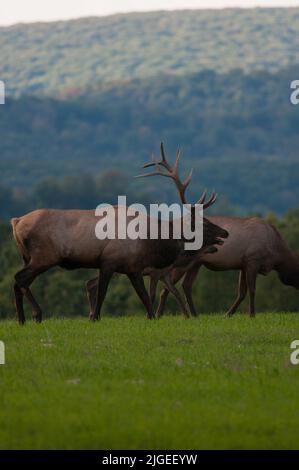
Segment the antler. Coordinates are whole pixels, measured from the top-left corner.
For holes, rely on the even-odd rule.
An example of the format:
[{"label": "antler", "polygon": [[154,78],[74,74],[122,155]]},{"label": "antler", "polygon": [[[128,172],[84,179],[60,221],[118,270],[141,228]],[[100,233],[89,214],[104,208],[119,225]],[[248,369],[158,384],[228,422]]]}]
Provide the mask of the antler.
[{"label": "antler", "polygon": [[[186,179],[182,182],[179,176],[179,162],[181,155],[181,151],[178,149],[176,153],[176,157],[175,164],[172,166],[168,163],[166,157],[163,143],[162,141],[160,147],[161,155],[161,159],[156,161],[152,155],[152,161],[144,165],[143,164],[143,168],[155,167],[157,169],[155,171],[150,173],[138,175],[137,177],[146,177],[159,175],[171,178],[175,182],[182,204],[187,204],[187,201],[185,195],[186,190],[191,181],[192,177],[193,170],[192,169]],[[167,171],[162,171],[161,167],[162,167]]]},{"label": "antler", "polygon": [[205,199],[207,194],[207,190],[205,190],[198,201],[197,200],[196,204],[201,204],[203,205],[203,209],[207,209],[209,207],[213,204],[214,204],[218,196],[216,192],[215,194],[215,191],[213,191],[211,196],[210,196],[209,200],[205,202]]},{"label": "antler", "polygon": [[[136,176],[137,178],[142,177],[147,177],[159,175],[171,178],[175,183],[182,204],[187,204],[187,201],[185,195],[186,190],[191,181],[193,173],[193,168],[190,172],[186,179],[182,182],[179,176],[179,163],[181,155],[180,149],[177,150],[175,164],[172,166],[168,163],[166,157],[163,142],[161,142],[160,146],[161,156],[161,160],[156,160],[152,154],[152,161],[144,165],[143,164],[143,168],[155,167],[156,169],[154,172],[143,174]],[[196,204],[203,204],[203,209],[205,209],[212,205],[216,201],[217,195],[214,191],[209,199],[206,203],[205,200],[207,194],[207,190],[205,190]],[[162,171],[161,167],[162,167],[167,171]]]}]

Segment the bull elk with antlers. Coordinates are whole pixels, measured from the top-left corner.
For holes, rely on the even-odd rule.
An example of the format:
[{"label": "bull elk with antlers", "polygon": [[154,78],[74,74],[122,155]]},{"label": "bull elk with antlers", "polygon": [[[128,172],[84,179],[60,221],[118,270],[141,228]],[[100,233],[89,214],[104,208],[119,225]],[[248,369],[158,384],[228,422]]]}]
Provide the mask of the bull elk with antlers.
[{"label": "bull elk with antlers", "polygon": [[[299,256],[294,252],[290,250],[278,231],[271,223],[256,217],[243,218],[237,217],[214,216],[207,219],[211,222],[224,228],[229,234],[229,239],[223,244],[219,243],[218,249],[212,250],[205,249],[195,254],[190,264],[173,267],[167,274],[167,283],[162,290],[156,316],[160,317],[163,313],[169,292],[173,293],[174,287],[179,280],[183,279],[182,286],[191,314],[195,316],[197,314],[192,295],[192,289],[200,268],[203,266],[214,271],[239,270],[239,282],[237,298],[227,312],[228,316],[234,315],[249,290],[249,316],[255,316],[255,299],[256,281],[258,274],[265,275],[275,269],[282,283],[299,289]],[[162,157],[160,161],[154,161],[144,166],[147,167],[155,165],[158,169],[154,174],[173,178],[173,170],[166,160],[164,150],[162,146]],[[151,279],[150,287],[152,301],[155,297],[157,282],[161,279],[153,269],[148,273]],[[94,302],[95,291],[95,280],[87,282],[87,292],[92,306]],[[182,203],[186,203],[185,193],[177,181],[178,192]],[[164,167],[166,173],[162,172],[159,167]]]},{"label": "bull elk with antlers", "polygon": [[[234,217],[215,216],[207,218],[209,221],[224,228],[229,234],[228,240],[214,251],[197,253],[189,265],[173,267],[169,276],[168,283],[173,287],[184,276],[183,289],[192,315],[196,315],[196,311],[192,296],[192,288],[200,268],[202,266],[214,271],[239,270],[239,284],[237,298],[227,312],[228,316],[234,315],[249,290],[249,316],[255,316],[255,302],[256,280],[258,274],[266,275],[274,269],[277,273],[282,283],[299,289],[299,256],[289,248],[276,228],[268,221],[255,217],[244,218]],[[167,162],[163,151],[162,158],[159,162],[152,162],[144,166],[158,165],[165,168],[168,174],[158,171],[154,173],[163,176],[171,176],[171,167]],[[157,318],[162,315],[168,295],[171,291],[166,285],[162,291],[157,312]],[[154,298],[157,284],[157,280],[153,274],[151,280],[152,299]],[[185,193],[178,188],[181,203],[186,204]]]},{"label": "bull elk with antlers", "polygon": [[[91,320],[98,320],[112,274],[116,273],[127,274],[137,294],[146,308],[148,319],[153,317],[152,302],[145,288],[142,273],[149,268],[160,270],[176,266],[176,262],[182,265],[186,259],[190,262],[190,254],[185,254],[184,248],[185,238],[176,239],[173,237],[169,239],[151,239],[149,233],[147,239],[138,239],[118,238],[101,240],[96,237],[95,232],[99,219],[92,210],[67,210],[41,209],[29,213],[19,218],[12,219],[13,233],[17,245],[24,262],[24,267],[16,273],[14,288],[16,309],[19,322],[23,324],[25,320],[23,301],[24,295],[31,305],[34,319],[39,322],[42,320],[42,310],[31,292],[30,287],[35,278],[52,267],[58,266],[68,270],[83,268],[92,268],[99,269],[95,298],[95,306],[90,315]],[[204,218],[203,223],[203,248],[221,243],[221,239],[229,236],[226,231]],[[175,165],[170,176],[174,179],[182,196],[191,180],[192,172],[184,182],[179,181],[178,169],[180,154],[178,152]],[[115,206],[115,224],[121,223],[119,215],[120,208]],[[213,204],[217,196],[213,194],[206,206]],[[206,196],[204,192],[197,204],[204,203]],[[192,205],[191,218],[194,217],[196,205]],[[127,217],[125,224],[129,223],[132,217]],[[162,155],[164,153],[163,144],[161,146]],[[168,222],[172,225],[173,221]]]},{"label": "bull elk with antlers", "polygon": [[[216,246],[224,244],[222,238],[227,238],[229,232],[223,231],[213,238],[211,233],[210,237],[206,236],[205,240],[201,249],[193,252],[191,257],[184,252],[173,264],[163,269],[158,269],[151,267],[144,270],[143,275],[150,277],[150,297],[153,305],[155,298],[157,285],[160,280],[163,283],[167,292],[171,292],[175,297],[185,316],[188,318],[189,314],[184,301],[172,280],[172,272],[176,269],[187,271],[192,269],[194,262],[197,262],[204,254],[217,252]],[[186,197],[186,190],[192,178],[192,170],[184,182],[180,181],[178,166],[181,154],[180,150],[177,151],[175,163],[173,166],[168,163],[165,153],[163,143],[161,143],[161,157],[159,161],[152,157],[152,161],[144,165],[143,168],[155,167],[155,171],[136,176],[139,177],[164,176],[172,179],[177,189],[181,203],[186,206],[188,203]],[[87,295],[91,312],[94,312],[96,303],[96,296],[98,279],[94,278],[86,282]],[[204,191],[197,204],[202,204],[204,210],[214,204],[217,198],[217,194],[213,192],[209,199],[206,202],[207,191]],[[191,211],[194,209],[191,206]]]}]

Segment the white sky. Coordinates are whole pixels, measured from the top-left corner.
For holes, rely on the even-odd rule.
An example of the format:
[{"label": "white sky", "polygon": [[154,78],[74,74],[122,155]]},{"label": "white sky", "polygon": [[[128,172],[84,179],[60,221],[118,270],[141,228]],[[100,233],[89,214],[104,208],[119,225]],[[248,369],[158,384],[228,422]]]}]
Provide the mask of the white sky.
[{"label": "white sky", "polygon": [[299,0],[43,0],[0,0],[0,25],[7,25],[22,22],[47,21],[76,18],[86,16],[93,16],[106,15],[121,12],[139,11],[184,9],[193,8],[213,8],[236,7],[250,7],[261,6],[265,7],[282,6],[299,6]]}]

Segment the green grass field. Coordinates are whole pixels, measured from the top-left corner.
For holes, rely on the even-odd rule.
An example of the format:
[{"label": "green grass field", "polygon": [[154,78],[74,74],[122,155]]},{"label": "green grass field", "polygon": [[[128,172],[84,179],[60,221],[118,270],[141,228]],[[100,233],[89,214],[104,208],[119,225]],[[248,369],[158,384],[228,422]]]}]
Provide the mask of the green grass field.
[{"label": "green grass field", "polygon": [[299,314],[260,314],[253,320],[241,314],[229,320],[221,315],[202,316],[188,321],[181,317],[165,317],[159,321],[147,321],[141,316],[121,318],[104,318],[96,324],[89,323],[87,319],[47,319],[41,326],[28,321],[25,327],[20,327],[13,321],[0,321],[0,338],[6,344],[6,365],[0,365],[0,449],[212,449],[299,449],[299,366],[290,365],[290,342],[299,338]]}]

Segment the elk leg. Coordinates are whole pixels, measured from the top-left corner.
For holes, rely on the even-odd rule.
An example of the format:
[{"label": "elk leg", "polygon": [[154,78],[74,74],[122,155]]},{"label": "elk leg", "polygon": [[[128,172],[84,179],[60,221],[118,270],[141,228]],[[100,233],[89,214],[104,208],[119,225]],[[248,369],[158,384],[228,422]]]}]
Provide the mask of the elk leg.
[{"label": "elk leg", "polygon": [[94,321],[100,319],[101,308],[103,304],[107,291],[109,283],[113,274],[113,272],[104,270],[101,270],[97,281],[97,290],[95,307],[94,311],[90,313],[89,318],[90,320]]},{"label": "elk leg", "polygon": [[15,304],[18,320],[21,325],[23,325],[25,322],[25,317],[23,303],[23,293],[17,283],[15,283],[14,286]]},{"label": "elk leg", "polygon": [[[166,287],[165,286],[160,295],[160,298],[158,307],[156,313],[157,318],[160,318],[163,314],[165,307],[166,302],[169,292],[168,288]],[[171,281],[172,285],[176,284],[181,278],[184,273],[184,271],[182,272],[181,270],[177,269],[173,269],[170,274],[171,278]]]},{"label": "elk leg", "polygon": [[35,299],[30,289],[28,288],[24,289],[22,289],[24,294],[29,302],[33,310],[32,311],[32,318],[38,323],[40,323],[42,320],[42,311],[39,305]]},{"label": "elk leg", "polygon": [[255,315],[255,297],[256,285],[257,271],[254,267],[249,267],[246,272],[247,282],[249,293],[249,313],[250,317],[254,317]]},{"label": "elk leg", "polygon": [[239,274],[238,293],[237,299],[235,301],[228,311],[226,315],[228,316],[232,316],[234,314],[241,303],[245,298],[247,293],[247,286],[246,275],[245,271],[241,270]]},{"label": "elk leg", "polygon": [[192,295],[192,290],[193,284],[196,278],[201,265],[197,265],[191,269],[187,272],[183,281],[182,285],[184,292],[190,311],[193,316],[197,316],[197,314]]},{"label": "elk leg", "polygon": [[156,296],[156,292],[159,278],[153,274],[151,274],[150,277],[150,289],[149,287],[150,293],[150,298],[152,306],[154,306]]},{"label": "elk leg", "polygon": [[171,281],[168,275],[161,279],[165,284],[169,292],[170,292],[174,295],[186,318],[189,318],[189,314],[184,301],[182,298],[180,293],[173,283]]},{"label": "elk leg", "polygon": [[29,288],[30,285],[33,281],[39,272],[46,270],[48,268],[43,268],[41,271],[29,264],[15,274],[15,280],[14,290],[15,296],[15,302],[17,313],[18,319],[20,324],[25,324],[25,318],[23,304],[23,298],[25,294],[34,310],[34,317],[37,321],[41,322],[42,318],[42,313],[40,308]]},{"label": "elk leg", "polygon": [[151,300],[145,287],[143,277],[141,273],[131,273],[133,274],[128,274],[128,276],[137,294],[145,307],[147,311],[147,318],[150,319],[154,318],[153,309],[152,305]]},{"label": "elk leg", "polygon": [[86,291],[90,309],[90,316],[95,310],[96,298],[97,292],[98,278],[94,278],[89,280],[88,280],[85,285],[86,287]]},{"label": "elk leg", "polygon": [[[32,309],[32,318],[38,323],[40,323],[42,320],[42,311],[39,305],[35,299],[30,289],[28,288],[24,288],[24,287],[20,289],[23,296],[25,296],[30,304]],[[17,295],[18,297],[18,293],[17,291]]]},{"label": "elk leg", "polygon": [[165,287],[164,287],[160,295],[160,298],[158,307],[156,313],[156,317],[159,318],[163,315],[164,310],[166,302],[169,292],[167,288]]}]

